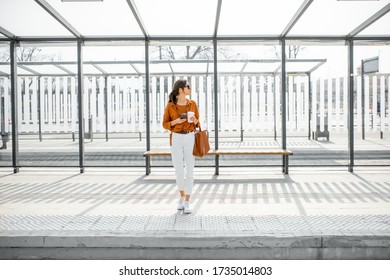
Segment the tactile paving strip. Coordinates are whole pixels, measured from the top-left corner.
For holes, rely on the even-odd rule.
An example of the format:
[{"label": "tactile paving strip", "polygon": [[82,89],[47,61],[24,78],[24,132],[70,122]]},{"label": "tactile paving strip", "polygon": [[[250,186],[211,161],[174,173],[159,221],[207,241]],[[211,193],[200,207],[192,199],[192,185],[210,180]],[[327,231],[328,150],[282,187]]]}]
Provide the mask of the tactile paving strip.
[{"label": "tactile paving strip", "polygon": [[14,215],[0,215],[0,231],[4,232],[11,231],[102,231],[217,231],[221,232],[238,231],[243,231],[295,233],[301,234],[303,232],[335,234],[341,231],[352,232],[388,233],[390,236],[390,215],[360,215],[294,216],[279,215],[261,216],[201,216],[179,214],[168,216],[64,216]]}]

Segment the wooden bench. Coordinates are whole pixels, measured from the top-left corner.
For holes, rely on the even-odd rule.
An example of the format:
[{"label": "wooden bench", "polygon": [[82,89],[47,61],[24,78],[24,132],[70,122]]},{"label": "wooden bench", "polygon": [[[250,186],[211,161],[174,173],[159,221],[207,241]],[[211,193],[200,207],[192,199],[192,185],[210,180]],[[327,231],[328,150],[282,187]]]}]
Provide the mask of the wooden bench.
[{"label": "wooden bench", "polygon": [[[288,157],[294,153],[290,150],[284,149],[266,149],[246,150],[210,150],[206,156],[214,155],[216,158],[215,175],[219,175],[219,156],[238,155],[253,155],[257,156],[268,155],[273,155],[282,156],[282,171],[284,174],[288,174]],[[149,175],[151,171],[150,157],[163,156],[171,156],[171,151],[146,151],[143,155],[146,159],[146,175]]]}]

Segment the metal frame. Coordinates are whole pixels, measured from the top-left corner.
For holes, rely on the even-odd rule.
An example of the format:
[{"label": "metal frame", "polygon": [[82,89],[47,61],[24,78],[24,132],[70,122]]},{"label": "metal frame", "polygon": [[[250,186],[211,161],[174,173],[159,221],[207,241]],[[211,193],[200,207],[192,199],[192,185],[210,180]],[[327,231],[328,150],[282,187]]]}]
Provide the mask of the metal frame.
[{"label": "metal frame", "polygon": [[36,0],[34,1],[38,4],[56,20],[63,26],[71,33],[77,38],[79,39],[83,36],[68,22],[67,22],[65,18],[50,5],[44,0]]},{"label": "metal frame", "polygon": [[[218,55],[217,48],[217,41],[216,38],[213,42],[214,52],[214,134],[215,132],[214,139],[215,137],[214,149],[217,150],[219,149],[219,132],[218,125],[219,121],[218,98],[218,68],[217,57],[218,59],[217,53]],[[215,155],[215,175],[219,175],[219,155]]]},{"label": "metal frame", "polygon": [[307,10],[314,0],[305,0],[305,1],[300,7],[288,24],[282,32],[280,36],[284,38],[293,27],[298,21],[304,13]]},{"label": "metal frame", "polygon": [[390,3],[384,7],[356,28],[348,34],[349,37],[353,37],[355,36],[362,31],[375,22],[390,11]]},{"label": "metal frame", "polygon": [[143,34],[144,34],[145,39],[146,41],[149,37],[148,33],[140,15],[139,14],[139,13],[133,0],[126,0],[133,14],[133,15],[137,22]]},{"label": "metal frame", "polygon": [[[15,35],[7,30],[0,26],[0,33],[9,38],[7,40],[11,39],[15,39],[16,37]],[[5,37],[4,39],[6,39]]]},{"label": "metal frame", "polygon": [[[149,46],[151,41],[212,41],[214,52],[214,91],[215,113],[215,149],[218,149],[218,73],[217,49],[219,41],[241,42],[246,41],[260,42],[269,41],[278,41],[281,45],[282,54],[281,65],[275,71],[279,71],[281,67],[281,72],[282,136],[282,148],[287,148],[286,141],[286,67],[285,46],[287,40],[314,41],[344,41],[348,46],[348,58],[349,80],[348,84],[349,96],[349,130],[349,146],[350,156],[349,171],[353,173],[354,161],[354,146],[353,137],[354,133],[353,122],[353,55],[354,41],[375,40],[390,41],[390,35],[382,36],[358,36],[358,34],[390,11],[390,4],[385,6],[345,36],[289,36],[288,34],[291,29],[299,20],[314,0],[305,0],[288,23],[279,36],[265,36],[261,35],[247,36],[218,36],[218,28],[223,0],[218,0],[213,34],[209,36],[150,36],[133,0],[126,0],[130,9],[144,36],[84,36],[76,29],[57,11],[44,0],[34,0],[40,6],[71,33],[75,37],[67,36],[42,37],[18,36],[0,26],[0,32],[7,38],[0,38],[0,42],[10,42],[11,65],[11,95],[12,139],[13,143],[12,162],[15,173],[19,171],[18,155],[19,151],[18,147],[17,80],[17,66],[25,69],[35,75],[41,74],[28,68],[28,63],[18,65],[15,51],[19,42],[77,42],[78,89],[79,115],[79,162],[80,172],[84,173],[84,147],[83,102],[83,66],[82,47],[84,42],[133,41],[145,41],[145,61],[141,62],[145,64],[146,108],[147,143],[146,149],[150,151],[150,111],[149,92],[150,64],[155,62],[149,60]],[[92,65],[104,74],[106,85],[108,73],[97,66],[98,62],[94,61]],[[66,67],[61,68],[64,63],[58,63],[56,67],[68,73],[62,76],[67,76],[75,74],[70,71],[66,71]],[[216,175],[219,173],[219,157],[215,156]],[[285,173],[288,173],[288,161],[283,158],[283,166]],[[318,64],[306,73],[310,81],[310,73],[322,65]],[[127,62],[134,68],[138,75],[142,75],[132,63]],[[150,162],[146,162],[146,168],[150,167]],[[309,83],[309,95],[311,95],[311,87]]]},{"label": "metal frame", "polygon": [[19,155],[18,124],[18,114],[17,112],[18,108],[17,85],[17,63],[16,48],[19,43],[13,40],[10,45],[10,55],[11,77],[11,108],[12,130],[12,163],[14,174],[19,172]]},{"label": "metal frame", "polygon": [[[146,114],[146,151],[150,151],[151,144],[151,140],[150,138],[151,134],[150,129],[150,91],[149,82],[150,78],[149,67],[150,66],[149,61],[149,41],[145,41],[145,69],[146,73],[145,78],[145,92]],[[146,157],[146,174],[150,174],[151,162],[150,157]]]},{"label": "metal frame", "polygon": [[[31,73],[32,74],[22,74],[17,76],[76,76],[77,74],[66,68],[65,65],[77,65],[77,61],[28,61],[24,62],[18,62],[18,67],[19,67]],[[97,69],[102,74],[84,74],[84,76],[114,76],[112,75],[136,76],[147,75],[139,71],[134,64],[144,64],[144,61],[84,61],[82,65],[90,65]],[[251,62],[254,63],[270,63],[281,62],[277,59],[229,59],[227,60],[221,60],[216,63],[223,63],[240,62],[244,64],[240,71],[221,71],[218,73],[227,74],[264,74],[273,75],[277,74],[281,67],[281,63],[273,72],[255,71],[257,72],[244,72],[246,65]],[[209,60],[204,59],[200,60],[161,60],[149,61],[149,64],[167,64],[170,66],[171,72],[161,72],[149,73],[153,75],[174,75],[176,74],[172,67],[172,64],[179,63],[187,64],[198,63],[207,63],[207,65],[214,62],[214,60]],[[291,71],[287,73],[294,74],[303,75],[307,73],[310,73],[317,69],[327,61],[326,59],[286,59],[286,62],[306,62],[310,63],[314,62],[317,63],[315,66],[305,71]],[[128,64],[135,70],[137,74],[131,73],[111,73],[104,69],[101,65],[116,65],[121,63],[121,65]],[[67,74],[60,73],[56,74],[48,74],[42,73],[30,68],[29,66],[37,66],[40,65],[51,65],[55,66]],[[180,72],[180,74],[195,75],[204,74],[204,72]],[[0,62],[0,65],[8,65],[8,62]],[[6,73],[0,73],[0,76],[10,76]]]},{"label": "metal frame", "polygon": [[[281,41],[281,61],[282,59],[281,68],[281,93],[280,91],[281,97],[281,118],[282,126],[281,124],[282,129],[281,134],[282,132],[282,149],[287,149],[287,138],[286,134],[287,128],[287,123],[286,125],[287,118],[286,105],[287,107],[286,100],[286,58],[285,45],[285,41],[283,38]],[[288,156],[284,155],[283,156],[283,172],[284,174],[288,174]]]},{"label": "metal frame", "polygon": [[79,40],[77,44],[78,72],[77,78],[78,90],[78,120],[79,132],[78,130],[79,138],[79,163],[80,173],[84,173],[84,133],[85,129],[84,120],[84,104],[83,106],[84,100],[83,95],[84,91],[83,66],[83,55],[82,51],[83,41]]},{"label": "metal frame", "polygon": [[349,165],[348,170],[349,172],[353,172],[354,162],[354,111],[353,113],[354,107],[354,90],[353,67],[353,57],[354,59],[353,52],[353,41],[349,39],[348,44],[348,66],[349,64],[348,71],[348,94],[349,92],[348,99],[348,125],[349,123],[348,131],[348,135],[349,139],[348,143],[349,153]]}]

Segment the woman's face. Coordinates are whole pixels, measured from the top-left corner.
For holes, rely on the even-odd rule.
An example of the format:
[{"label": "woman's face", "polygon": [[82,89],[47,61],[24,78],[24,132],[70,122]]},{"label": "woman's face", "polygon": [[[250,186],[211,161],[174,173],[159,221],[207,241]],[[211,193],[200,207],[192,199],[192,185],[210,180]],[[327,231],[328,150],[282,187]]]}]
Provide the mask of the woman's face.
[{"label": "woman's face", "polygon": [[189,96],[191,93],[191,86],[188,84],[186,84],[186,85],[183,89],[184,94],[187,96]]}]

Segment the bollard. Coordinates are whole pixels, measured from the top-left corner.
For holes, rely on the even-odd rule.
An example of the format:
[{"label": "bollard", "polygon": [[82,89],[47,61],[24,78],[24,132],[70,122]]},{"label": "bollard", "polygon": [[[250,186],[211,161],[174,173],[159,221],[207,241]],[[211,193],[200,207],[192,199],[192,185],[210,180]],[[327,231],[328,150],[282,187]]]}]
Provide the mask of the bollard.
[{"label": "bollard", "polygon": [[93,128],[92,119],[92,115],[89,115],[89,131],[90,141],[93,142]]},{"label": "bollard", "polygon": [[7,149],[7,143],[9,140],[9,133],[5,132],[1,132],[2,143],[2,147],[1,145],[0,149]]}]

